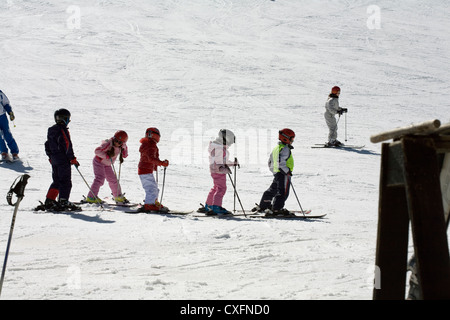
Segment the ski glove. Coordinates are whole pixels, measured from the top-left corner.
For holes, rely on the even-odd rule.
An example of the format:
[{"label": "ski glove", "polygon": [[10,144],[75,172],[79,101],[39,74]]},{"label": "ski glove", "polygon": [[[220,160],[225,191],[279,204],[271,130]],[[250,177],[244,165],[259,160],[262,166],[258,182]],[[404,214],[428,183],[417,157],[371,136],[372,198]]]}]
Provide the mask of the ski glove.
[{"label": "ski glove", "polygon": [[342,113],[347,113],[348,109],[346,108],[341,108],[336,112],[340,115],[344,114]]},{"label": "ski glove", "polygon": [[109,158],[113,158],[115,154],[115,151],[113,146],[111,149],[109,149],[106,153]]},{"label": "ski glove", "polygon": [[226,174],[230,174],[232,173],[231,170],[228,165],[223,165],[225,166],[220,166],[219,168],[219,172]]},{"label": "ski glove", "polygon": [[70,163],[71,164],[75,166],[77,169],[80,165],[76,158],[75,158],[71,160]]},{"label": "ski glove", "polygon": [[10,113],[9,111],[10,121],[14,121],[15,119],[14,113],[11,111]]},{"label": "ski glove", "polygon": [[167,167],[169,165],[169,161],[167,160],[163,160],[165,161],[162,161],[161,165],[164,167]]}]

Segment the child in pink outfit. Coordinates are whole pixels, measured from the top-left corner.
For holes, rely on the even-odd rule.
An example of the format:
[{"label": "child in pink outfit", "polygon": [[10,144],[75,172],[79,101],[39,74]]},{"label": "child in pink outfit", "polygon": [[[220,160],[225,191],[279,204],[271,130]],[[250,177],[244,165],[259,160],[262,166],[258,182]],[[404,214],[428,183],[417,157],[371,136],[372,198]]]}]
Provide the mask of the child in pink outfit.
[{"label": "child in pink outfit", "polygon": [[216,140],[210,142],[209,149],[208,148],[209,154],[210,170],[214,185],[210,191],[206,200],[205,209],[207,214],[230,214],[232,213],[222,207],[223,198],[227,190],[226,181],[226,175],[232,172],[229,167],[238,165],[237,162],[230,162],[228,149],[235,141],[235,135],[228,129],[221,129]]},{"label": "child in pink outfit", "polygon": [[112,168],[112,165],[119,155],[120,163],[122,163],[124,158],[128,157],[128,151],[126,143],[128,139],[128,136],[126,132],[120,130],[115,133],[114,137],[107,140],[103,141],[101,145],[95,149],[95,156],[93,160],[93,167],[95,178],[92,184],[87,198],[87,202],[92,203],[96,203],[101,202],[98,196],[99,188],[104,185],[105,178],[108,182],[113,196],[116,203],[123,203],[128,202],[123,195],[115,173]]}]

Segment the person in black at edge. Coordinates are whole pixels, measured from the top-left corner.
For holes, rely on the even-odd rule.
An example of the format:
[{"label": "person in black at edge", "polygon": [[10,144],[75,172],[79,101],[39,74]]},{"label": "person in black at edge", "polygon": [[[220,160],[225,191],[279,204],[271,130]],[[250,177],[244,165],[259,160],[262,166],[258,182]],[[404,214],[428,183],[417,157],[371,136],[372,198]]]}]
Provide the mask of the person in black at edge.
[{"label": "person in black at edge", "polygon": [[[45,143],[45,151],[48,157],[52,167],[52,177],[53,181],[47,193],[45,203],[45,209],[49,211],[81,211],[80,207],[73,204],[69,200],[72,187],[71,174],[71,165],[80,166],[74,154],[70,135],[67,126],[70,121],[70,112],[66,109],[60,109],[54,112],[54,117],[56,124],[48,129],[47,140]],[[59,201],[56,200],[59,194]]]}]

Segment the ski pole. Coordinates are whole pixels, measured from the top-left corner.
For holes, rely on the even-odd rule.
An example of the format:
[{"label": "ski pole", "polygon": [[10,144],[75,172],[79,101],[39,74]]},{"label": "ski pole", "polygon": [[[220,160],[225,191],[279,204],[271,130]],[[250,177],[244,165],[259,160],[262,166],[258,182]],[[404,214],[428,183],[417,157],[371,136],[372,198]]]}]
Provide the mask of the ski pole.
[{"label": "ski pole", "polygon": [[120,190],[120,194],[122,194],[122,190],[120,185],[121,171],[122,162],[119,161],[119,167],[117,180],[118,186],[118,190],[117,190],[119,194],[119,190]]},{"label": "ski pole", "polygon": [[345,114],[345,140],[347,143],[347,111]]},{"label": "ski pole", "polygon": [[115,168],[112,158],[110,158],[111,165],[116,178],[117,180],[118,178]]},{"label": "ski pole", "polygon": [[[1,295],[2,289],[5,276],[8,257],[15,223],[16,216],[18,211],[18,207],[24,196],[24,191],[27,184],[27,180],[31,177],[25,173],[21,178],[19,182],[14,186],[14,181],[13,185],[7,195],[7,200],[10,205],[15,206],[11,224],[10,230],[5,256],[2,272],[0,280],[0,297]],[[12,204],[12,193],[16,193],[17,198],[18,198],[16,203]]]},{"label": "ski pole", "polygon": [[233,187],[235,192],[235,194],[240,204],[240,205],[245,217],[247,217],[241,201],[239,196],[237,192],[235,184],[233,182],[233,178],[232,180],[231,174],[232,173],[228,172],[228,176]]},{"label": "ski pole", "polygon": [[76,169],[83,180],[87,186],[91,193],[98,202],[99,200],[99,203],[102,209],[104,209],[102,202],[102,200],[94,193],[89,185],[82,174],[78,168],[78,166],[75,166]]},{"label": "ski pole", "polygon": [[291,187],[293,191],[297,201],[299,205],[301,211],[304,217],[305,215],[305,214],[300,202],[294,187],[292,183],[291,179],[288,175],[289,182]]},{"label": "ski pole", "polygon": [[122,163],[120,161],[119,164],[119,174],[117,174],[114,164],[112,160],[112,158],[110,158],[112,168],[116,178],[117,182],[117,190],[116,190],[119,195],[119,190],[121,191],[120,194],[122,194],[122,192],[120,184],[120,177],[121,167]]},{"label": "ski pole", "polygon": [[[237,173],[236,166],[234,166],[234,185],[237,186]],[[236,191],[235,189],[234,196],[234,202],[233,211],[235,214],[236,210]],[[237,158],[235,158],[235,163],[237,162]]]},{"label": "ski pole", "polygon": [[162,193],[161,191],[160,205],[162,202],[164,191],[165,184],[166,170],[167,167],[164,167],[163,176]]}]

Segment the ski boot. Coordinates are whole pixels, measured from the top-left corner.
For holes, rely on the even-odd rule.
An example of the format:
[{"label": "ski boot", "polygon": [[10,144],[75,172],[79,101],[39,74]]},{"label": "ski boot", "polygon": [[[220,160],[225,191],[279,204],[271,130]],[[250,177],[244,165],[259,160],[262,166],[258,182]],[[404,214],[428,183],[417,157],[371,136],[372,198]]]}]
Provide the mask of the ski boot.
[{"label": "ski boot", "polygon": [[120,195],[116,197],[114,197],[114,199],[117,205],[118,204],[126,204],[130,203],[129,200],[126,199],[124,195],[120,194],[122,195]]},{"label": "ski boot", "polygon": [[81,207],[74,204],[66,199],[60,199],[59,202],[59,206],[60,204],[61,210],[59,211],[80,211],[82,210]]},{"label": "ski boot", "polygon": [[211,210],[209,212],[214,215],[232,215],[232,212],[231,212],[220,206],[214,205],[212,207],[211,205]]},{"label": "ski boot", "polygon": [[255,203],[255,207],[251,209],[252,212],[259,213],[264,213],[267,209],[271,210],[272,206],[270,204],[269,208],[265,209],[263,209],[260,207],[261,206]]},{"label": "ski boot", "polygon": [[211,211],[211,206],[207,204],[203,205],[204,204],[200,204],[200,208],[197,211],[197,212],[207,214]]},{"label": "ski boot", "polygon": [[145,204],[137,211],[142,212],[158,212],[165,213],[169,212],[169,208],[165,207],[157,201],[156,200],[154,204]]},{"label": "ski boot", "polygon": [[97,197],[86,197],[86,201],[87,203],[96,204],[101,204],[103,201]]},{"label": "ski boot", "polygon": [[155,205],[158,209],[158,211],[163,212],[169,212],[169,208],[168,208],[164,206],[160,203],[158,202],[160,201],[155,201]]},{"label": "ski boot", "polygon": [[52,199],[46,198],[44,205],[44,210],[47,211],[53,212],[57,212],[62,210],[61,207],[60,203],[57,201]]},{"label": "ski boot", "polygon": [[325,147],[340,147],[345,145],[338,140],[336,139],[330,141],[325,144]]},{"label": "ski boot", "polygon": [[334,145],[335,147],[339,147],[344,146],[344,144],[338,140],[335,140]]},{"label": "ski boot", "polygon": [[277,209],[272,210],[272,215],[275,216],[293,216],[294,214],[287,210],[288,209],[283,208],[281,209],[275,210]]}]

